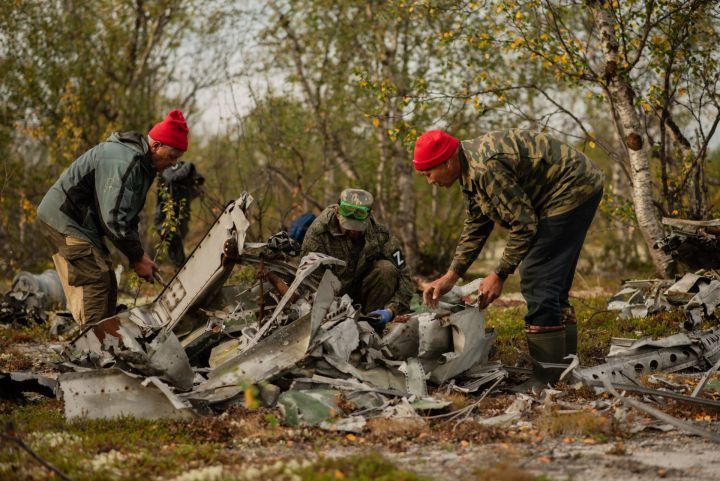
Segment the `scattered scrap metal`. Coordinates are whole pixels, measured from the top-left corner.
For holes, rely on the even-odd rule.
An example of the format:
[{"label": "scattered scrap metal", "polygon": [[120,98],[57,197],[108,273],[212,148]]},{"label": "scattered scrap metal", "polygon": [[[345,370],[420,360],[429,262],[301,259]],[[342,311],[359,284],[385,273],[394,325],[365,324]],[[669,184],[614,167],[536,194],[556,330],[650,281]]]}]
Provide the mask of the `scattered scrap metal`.
[{"label": "scattered scrap metal", "polygon": [[[467,292],[459,287],[445,299],[447,309],[411,314],[382,336],[367,322],[347,295],[339,295],[340,284],[331,269],[343,261],[313,252],[296,265],[287,254],[298,249],[281,234],[264,244],[245,241],[249,223],[245,214],[253,199],[246,193],[226,207],[183,266],[151,305],[133,308],[85,328],[65,349],[63,369],[69,371],[59,377],[59,388],[64,399],[66,417],[104,418],[122,415],[181,418],[221,411],[236,403],[245,403],[250,388],[265,405],[279,405],[287,424],[301,423],[339,430],[361,430],[367,416],[415,415],[415,411],[445,408],[449,403],[428,397],[428,383],[447,384],[462,392],[472,392],[505,376],[500,365],[488,365],[488,355],[495,333],[485,329],[483,313],[475,307],[463,306],[460,299]],[[254,267],[257,273],[251,285],[225,285],[236,265]],[[360,410],[344,419],[340,399],[351,402]]]},{"label": "scattered scrap metal", "polygon": [[[249,224],[246,214],[253,199],[247,194],[228,204],[179,271],[151,304],[134,308],[84,328],[64,350],[57,386],[44,378],[0,373],[0,382],[19,390],[56,391],[63,397],[66,417],[104,418],[127,415],[143,418],[166,417],[180,419],[220,412],[237,403],[261,402],[267,406],[279,406],[286,424],[318,426],[323,429],[360,432],[369,417],[397,417],[424,422],[418,413],[447,408],[451,402],[429,396],[428,383],[465,393],[484,392],[477,401],[457,411],[433,415],[461,422],[469,418],[480,401],[509,375],[502,364],[487,362],[495,334],[484,326],[484,313],[463,300],[477,290],[477,281],[454,289],[441,299],[439,310],[400,316],[383,334],[375,331],[348,296],[339,294],[340,284],[331,269],[343,261],[315,252],[296,262],[297,245],[282,233],[263,244],[246,241]],[[692,395],[666,389],[651,389],[641,385],[641,377],[689,369],[713,371],[720,367],[720,328],[699,332],[703,320],[716,319],[714,311],[720,303],[720,277],[714,270],[687,275],[675,283],[666,281],[628,281],[607,306],[623,317],[638,317],[679,306],[687,312],[686,331],[660,340],[614,339],[606,364],[588,368],[579,366],[576,358],[571,365],[542,365],[549,369],[566,369],[565,378],[611,392],[617,398],[652,415],[658,414],[640,403],[630,403],[618,390],[633,391],[655,398],[661,396],[718,408],[719,401],[697,397],[710,374],[701,379]],[[500,426],[517,422],[535,400],[521,393],[505,413],[490,419],[477,419],[481,424]],[[239,265],[254,270],[253,281],[233,285],[232,270]],[[680,421],[663,415],[661,421],[717,441],[718,438]],[[545,390],[546,397],[560,392]]]},{"label": "scattered scrap metal", "polygon": [[24,271],[20,272],[14,277],[11,290],[2,296],[0,300],[0,324],[15,324],[26,325],[30,322],[44,323],[47,319],[46,311],[56,307],[65,305],[65,296],[57,273],[53,270],[47,270],[38,275]]},{"label": "scattered scrap metal", "polygon": [[683,310],[686,318],[683,324],[684,330],[691,331],[701,326],[704,320],[718,320],[715,311],[720,305],[720,273],[713,270],[702,270],[695,273],[688,273],[675,282],[661,279],[628,281],[623,284],[621,290],[608,300],[608,310],[619,311],[620,319],[641,318],[662,311],[679,308]]},{"label": "scattered scrap metal", "polygon": [[688,266],[689,270],[708,269],[715,269],[720,268],[720,219],[704,221],[697,221],[681,219],[663,218],[662,222],[669,231],[668,235],[656,243],[655,247],[670,255],[676,260]]}]

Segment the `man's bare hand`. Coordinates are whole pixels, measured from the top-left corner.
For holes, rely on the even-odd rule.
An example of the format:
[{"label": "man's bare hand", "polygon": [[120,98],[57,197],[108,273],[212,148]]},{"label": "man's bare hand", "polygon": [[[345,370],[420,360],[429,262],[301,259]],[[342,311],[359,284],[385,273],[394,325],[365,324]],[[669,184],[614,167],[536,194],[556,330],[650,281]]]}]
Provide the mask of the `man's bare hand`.
[{"label": "man's bare hand", "polygon": [[454,271],[448,271],[446,274],[432,282],[427,286],[423,292],[423,300],[424,304],[433,309],[437,307],[439,299],[442,295],[448,292],[456,283],[459,277]]},{"label": "man's bare hand", "polygon": [[491,272],[480,284],[478,290],[478,305],[479,309],[484,309],[500,296],[502,292],[504,282],[495,272]]},{"label": "man's bare hand", "polygon": [[133,268],[137,275],[141,278],[153,284],[154,275],[159,269],[157,265],[145,254],[141,259],[134,264]]}]

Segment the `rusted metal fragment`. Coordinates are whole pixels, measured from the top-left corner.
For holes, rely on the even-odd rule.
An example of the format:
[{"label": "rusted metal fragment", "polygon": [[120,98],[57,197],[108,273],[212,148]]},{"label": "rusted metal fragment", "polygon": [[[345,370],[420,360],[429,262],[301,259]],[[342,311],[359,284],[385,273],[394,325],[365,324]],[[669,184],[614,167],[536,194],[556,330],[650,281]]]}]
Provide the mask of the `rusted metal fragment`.
[{"label": "rusted metal fragment", "polygon": [[86,372],[68,373],[60,376],[59,381],[65,405],[65,415],[67,419],[80,418],[96,419],[129,416],[145,419],[169,418],[174,419],[192,419],[194,415],[190,405],[176,396],[162,381],[153,377],[145,379],[131,375],[118,369],[104,369]]}]

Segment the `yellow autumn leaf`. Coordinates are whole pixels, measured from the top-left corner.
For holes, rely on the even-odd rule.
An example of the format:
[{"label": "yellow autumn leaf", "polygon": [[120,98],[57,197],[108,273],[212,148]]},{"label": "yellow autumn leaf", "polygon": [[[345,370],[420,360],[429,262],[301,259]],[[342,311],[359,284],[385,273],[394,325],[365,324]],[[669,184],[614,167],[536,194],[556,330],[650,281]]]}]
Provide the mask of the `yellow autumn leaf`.
[{"label": "yellow autumn leaf", "polygon": [[378,118],[376,116],[374,119],[373,117],[372,123],[374,127],[378,127],[380,122]]}]

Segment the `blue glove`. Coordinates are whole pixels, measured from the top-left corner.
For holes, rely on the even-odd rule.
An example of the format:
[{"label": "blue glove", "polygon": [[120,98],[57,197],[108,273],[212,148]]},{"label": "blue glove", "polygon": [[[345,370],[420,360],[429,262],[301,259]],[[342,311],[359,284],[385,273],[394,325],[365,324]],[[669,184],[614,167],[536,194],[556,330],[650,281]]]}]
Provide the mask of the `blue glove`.
[{"label": "blue glove", "polygon": [[394,316],[392,311],[388,309],[380,309],[368,313],[368,317],[372,317],[375,321],[370,323],[375,327],[379,328],[383,327],[392,320]]}]

